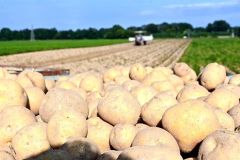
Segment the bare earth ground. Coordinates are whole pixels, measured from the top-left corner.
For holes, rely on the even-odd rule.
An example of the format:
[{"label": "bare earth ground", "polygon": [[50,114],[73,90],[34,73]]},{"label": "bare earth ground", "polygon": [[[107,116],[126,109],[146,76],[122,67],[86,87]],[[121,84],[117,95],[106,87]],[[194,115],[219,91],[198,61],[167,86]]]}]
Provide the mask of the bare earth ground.
[{"label": "bare earth ground", "polygon": [[47,51],[34,52],[8,56],[4,56],[0,57],[0,65],[13,66],[41,68],[61,68],[70,69],[71,73],[82,72],[92,70],[98,71],[102,71],[107,68],[117,65],[130,65],[138,62],[148,66],[170,66],[174,64],[182,55],[190,43],[190,40],[182,40],[173,39],[169,40],[156,40],[149,45],[145,46],[135,46],[131,43],[97,47],[88,48],[70,49],[66,49]]}]

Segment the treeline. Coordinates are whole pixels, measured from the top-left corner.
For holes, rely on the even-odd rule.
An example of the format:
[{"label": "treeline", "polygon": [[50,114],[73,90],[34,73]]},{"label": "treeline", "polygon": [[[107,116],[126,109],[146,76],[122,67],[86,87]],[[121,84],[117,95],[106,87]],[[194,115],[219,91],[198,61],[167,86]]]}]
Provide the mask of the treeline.
[{"label": "treeline", "polygon": [[[39,40],[52,39],[116,39],[127,38],[134,35],[134,31],[143,30],[147,31],[149,34],[153,34],[157,38],[180,38],[184,36],[197,37],[202,37],[224,35],[230,35],[235,34],[235,36],[240,36],[240,27],[231,27],[229,23],[223,20],[218,20],[210,23],[205,27],[196,27],[194,28],[191,24],[187,23],[166,23],[156,24],[150,23],[152,24],[144,25],[139,27],[133,26],[126,28],[126,29],[119,25],[115,25],[110,28],[105,28],[97,29],[93,28],[85,29],[69,30],[59,31],[55,28],[48,29],[44,28],[40,28],[34,29],[34,33],[35,39]],[[0,40],[30,40],[31,31],[30,29],[16,30],[12,30],[8,28],[2,28],[0,31]]]}]

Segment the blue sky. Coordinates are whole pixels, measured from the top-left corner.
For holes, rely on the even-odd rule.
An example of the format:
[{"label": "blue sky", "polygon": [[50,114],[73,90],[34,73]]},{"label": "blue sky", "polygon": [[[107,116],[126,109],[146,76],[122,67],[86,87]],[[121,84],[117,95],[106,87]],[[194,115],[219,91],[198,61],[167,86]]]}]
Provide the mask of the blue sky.
[{"label": "blue sky", "polygon": [[218,19],[226,19],[232,26],[240,25],[240,0],[183,0],[179,1],[175,0],[0,0],[0,28],[4,27],[8,27],[12,29],[19,29],[30,28],[32,24],[36,28],[42,27],[47,28],[55,27],[58,29],[72,29],[93,27],[97,28],[104,27],[110,27],[115,24],[119,24],[125,27],[133,25],[138,26],[150,23],[175,22],[187,22],[191,23],[195,26],[206,26],[208,22]]}]

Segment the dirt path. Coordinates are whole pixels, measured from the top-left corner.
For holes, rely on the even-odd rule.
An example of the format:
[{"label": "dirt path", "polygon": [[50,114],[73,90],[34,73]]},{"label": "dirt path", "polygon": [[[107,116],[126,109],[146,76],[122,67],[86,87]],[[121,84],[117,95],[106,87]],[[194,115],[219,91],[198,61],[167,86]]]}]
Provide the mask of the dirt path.
[{"label": "dirt path", "polygon": [[101,71],[109,67],[117,65],[129,65],[138,62],[145,64],[143,65],[156,66],[160,65],[167,66],[171,66],[184,52],[190,42],[189,40],[178,40],[172,39],[170,40],[155,40],[152,44],[145,46],[135,46],[131,43],[115,45],[98,47],[87,48],[71,49],[66,49],[47,51],[28,53],[16,55],[6,56],[0,57],[0,65],[16,66],[50,68],[48,67],[61,68],[65,68],[70,69],[72,73],[81,72],[90,70]]}]

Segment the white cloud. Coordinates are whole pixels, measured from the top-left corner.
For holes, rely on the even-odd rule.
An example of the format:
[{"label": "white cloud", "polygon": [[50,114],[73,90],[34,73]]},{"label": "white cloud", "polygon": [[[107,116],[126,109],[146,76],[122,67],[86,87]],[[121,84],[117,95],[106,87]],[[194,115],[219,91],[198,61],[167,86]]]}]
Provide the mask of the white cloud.
[{"label": "white cloud", "polygon": [[231,1],[227,1],[217,2],[213,2],[199,3],[183,4],[177,4],[167,5],[163,6],[163,8],[172,9],[176,9],[180,8],[181,10],[181,8],[186,9],[204,8],[217,8],[228,7],[240,4],[240,0],[233,0]]}]

